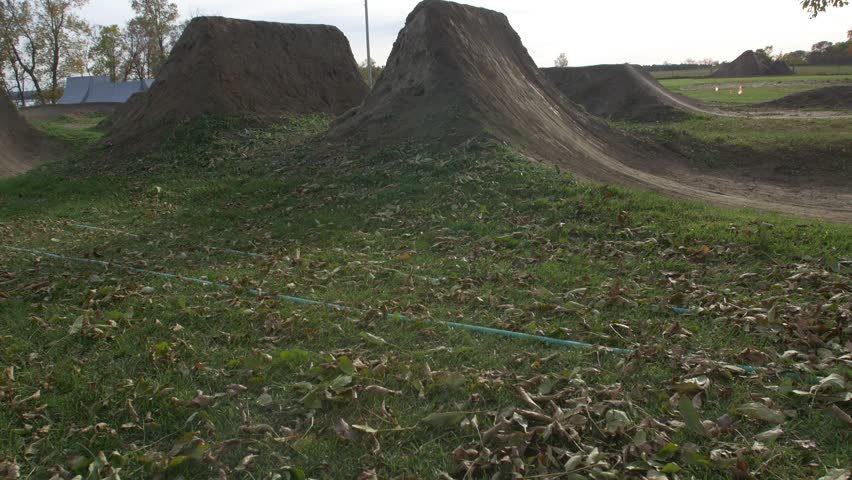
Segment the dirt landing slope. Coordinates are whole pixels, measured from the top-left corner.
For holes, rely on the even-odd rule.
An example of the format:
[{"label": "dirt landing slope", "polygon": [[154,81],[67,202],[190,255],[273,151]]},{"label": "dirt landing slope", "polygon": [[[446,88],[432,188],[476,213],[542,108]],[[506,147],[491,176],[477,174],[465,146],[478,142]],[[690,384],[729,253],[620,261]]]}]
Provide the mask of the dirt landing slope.
[{"label": "dirt landing slope", "polygon": [[362,105],[336,120],[329,133],[329,140],[377,145],[419,142],[455,146],[473,137],[485,135],[507,142],[526,154],[541,160],[569,163],[575,172],[592,176],[597,164],[592,159],[605,154],[605,150],[629,150],[626,140],[586,115],[565,99],[536,66],[505,15],[494,11],[440,0],[426,0],[416,6],[400,32],[384,71],[373,91]]},{"label": "dirt landing slope", "polygon": [[715,72],[710,76],[717,78],[746,77],[753,77],[773,75],[789,75],[793,73],[784,62],[776,62],[769,66],[761,60],[753,50],[747,50],[732,62],[723,65]]},{"label": "dirt landing slope", "polygon": [[706,113],[708,112],[686,96],[678,95],[668,90],[639,66],[625,64],[562,68],[556,67],[542,69],[546,77],[569,99],[581,105],[590,113],[594,115],[618,120],[639,121],[657,121],[683,118],[689,113]]},{"label": "dirt landing slope", "polygon": [[509,144],[528,156],[567,168],[578,177],[646,189],[677,197],[700,199],[727,206],[750,207],[852,222],[852,193],[847,189],[825,191],[818,186],[769,185],[746,178],[719,177],[694,171],[683,158],[669,151],[655,150],[612,130],[584,113],[558,91],[536,66],[504,15],[497,12],[441,0],[425,0],[415,7],[398,36],[382,76],[363,104],[334,121],[327,138],[333,144],[368,145],[372,148],[418,142],[450,148],[476,137],[487,136]]},{"label": "dirt landing slope", "polygon": [[803,108],[812,108],[841,109],[852,110],[852,86],[832,86],[793,94],[781,98],[773,101],[762,104],[761,106],[798,109]]},{"label": "dirt landing slope", "polygon": [[113,123],[113,129],[105,140],[106,144],[143,148],[157,142],[157,137],[182,121],[206,113],[272,119],[287,113],[306,114],[315,113],[340,114],[360,103],[368,90],[360,75],[347,39],[338,28],[324,25],[301,25],[239,20],[217,17],[200,17],[192,20],[177,43],[150,90],[144,95],[136,95]]},{"label": "dirt landing slope", "polygon": [[0,90],[0,177],[12,176],[26,172],[45,160],[49,155],[50,151],[49,144],[40,133],[27,123],[25,119],[21,117],[14,106],[4,92]]}]

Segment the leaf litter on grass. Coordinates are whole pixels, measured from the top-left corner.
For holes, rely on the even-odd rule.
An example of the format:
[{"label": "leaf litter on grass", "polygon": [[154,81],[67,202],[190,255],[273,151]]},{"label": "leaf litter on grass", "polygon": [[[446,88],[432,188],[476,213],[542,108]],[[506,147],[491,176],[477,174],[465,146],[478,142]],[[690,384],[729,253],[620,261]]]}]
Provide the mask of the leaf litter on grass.
[{"label": "leaf litter on grass", "polygon": [[[166,183],[155,199],[145,192],[132,201],[149,219],[152,231],[179,232],[144,242],[78,233],[71,235],[47,220],[15,233],[14,243],[38,247],[50,243],[66,253],[197,276],[234,286],[234,292],[214,291],[107,269],[93,270],[2,253],[2,291],[17,322],[2,333],[6,374],[0,380],[0,398],[17,436],[13,447],[2,448],[0,472],[37,471],[54,478],[126,476],[226,478],[248,472],[259,478],[330,478],[341,475],[384,478],[415,469],[398,455],[430,458],[429,472],[456,478],[560,476],[564,478],[675,478],[684,474],[760,478],[766,471],[793,463],[812,476],[842,476],[845,466],[821,463],[827,445],[803,421],[832,426],[847,440],[850,293],[850,271],[845,259],[796,258],[765,261],[766,226],[739,223],[722,235],[674,234],[609,187],[586,187],[524,171],[530,177],[493,194],[489,185],[515,168],[490,159],[473,161],[447,183],[453,193],[423,205],[399,200],[402,177],[391,173],[385,197],[365,210],[348,213],[359,223],[355,233],[327,243],[328,232],[351,231],[326,217],[261,250],[275,254],[275,260],[236,258],[217,252],[192,250],[172,219],[185,203]],[[460,335],[428,323],[430,318],[464,320],[499,328],[635,349],[623,359],[600,351],[565,352]],[[375,185],[332,186],[311,179],[285,199],[311,212],[325,212],[355,197],[371,198]],[[291,307],[275,299],[273,293],[295,294],[362,307],[368,313],[328,312]],[[251,244],[269,243],[271,226],[255,220],[242,237]],[[413,155],[402,162],[415,167],[472,160]],[[92,405],[78,415],[67,415],[61,400],[71,391],[74,404]],[[122,361],[128,372],[100,372],[97,366]],[[416,321],[404,326],[385,315],[403,313]],[[388,165],[363,165],[366,176],[382,172]],[[531,192],[549,188],[555,192],[546,202]],[[63,444],[69,455],[55,455],[50,442]],[[260,208],[244,197],[232,208]],[[261,297],[242,295],[245,288],[261,288]],[[352,466],[333,464],[338,455]],[[20,335],[35,325],[35,337]]]}]

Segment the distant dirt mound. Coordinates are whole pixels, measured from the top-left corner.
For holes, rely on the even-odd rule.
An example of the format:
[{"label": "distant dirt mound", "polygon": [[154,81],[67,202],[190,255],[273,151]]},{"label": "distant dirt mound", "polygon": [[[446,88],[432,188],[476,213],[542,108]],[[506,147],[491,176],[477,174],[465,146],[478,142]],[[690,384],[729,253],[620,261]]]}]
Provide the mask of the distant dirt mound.
[{"label": "distant dirt mound", "polygon": [[440,0],[426,0],[416,6],[400,32],[384,71],[374,89],[361,106],[340,117],[332,126],[328,136],[332,141],[366,143],[375,146],[414,142],[456,146],[472,138],[485,135],[510,143],[519,150],[535,158],[565,165],[581,176],[592,177],[597,166],[587,159],[606,155],[603,150],[616,151],[627,148],[625,139],[581,112],[563,97],[536,66],[505,15],[494,11]]},{"label": "distant dirt mound", "polygon": [[199,17],[192,20],[177,43],[150,90],[145,95],[135,95],[125,108],[120,109],[105,143],[143,148],[156,143],[160,134],[173,128],[177,123],[202,114],[217,114],[272,119],[288,113],[299,114],[321,113],[340,114],[360,103],[368,90],[361,77],[346,37],[335,27],[323,25],[299,25],[239,20],[216,17]]},{"label": "distant dirt mound", "polygon": [[698,113],[700,109],[687,97],[670,92],[639,66],[625,64],[562,68],[556,67],[542,69],[546,77],[569,99],[581,105],[590,113],[594,115],[618,120],[639,121],[656,121],[683,118],[690,112]]},{"label": "distant dirt mound", "polygon": [[845,109],[852,110],[852,86],[831,86],[792,94],[773,101],[762,104],[761,106],[776,107],[793,109],[806,108]]},{"label": "distant dirt mound", "polygon": [[780,60],[769,66],[761,60],[753,50],[747,50],[740,55],[737,59],[732,62],[721,65],[711,76],[717,78],[748,77],[752,77],[774,75],[789,75],[793,73],[785,63]]},{"label": "distant dirt mound", "polygon": [[28,124],[8,98],[5,92],[0,89],[0,177],[11,176],[26,172],[44,160],[49,154],[49,144],[37,130]]},{"label": "distant dirt mound", "polygon": [[776,60],[770,65],[769,72],[770,75],[792,75],[794,72],[785,62],[780,60]]}]

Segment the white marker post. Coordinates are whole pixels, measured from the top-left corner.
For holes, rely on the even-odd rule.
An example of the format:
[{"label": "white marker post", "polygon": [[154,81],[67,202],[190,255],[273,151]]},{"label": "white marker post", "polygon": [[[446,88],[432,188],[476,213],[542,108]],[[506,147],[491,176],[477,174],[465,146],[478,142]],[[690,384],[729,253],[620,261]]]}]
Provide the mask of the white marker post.
[{"label": "white marker post", "polygon": [[369,21],[368,0],[365,0],[365,13],[366,35],[367,57],[368,83],[371,91],[373,87],[373,78],[372,63],[370,49],[370,40]]}]

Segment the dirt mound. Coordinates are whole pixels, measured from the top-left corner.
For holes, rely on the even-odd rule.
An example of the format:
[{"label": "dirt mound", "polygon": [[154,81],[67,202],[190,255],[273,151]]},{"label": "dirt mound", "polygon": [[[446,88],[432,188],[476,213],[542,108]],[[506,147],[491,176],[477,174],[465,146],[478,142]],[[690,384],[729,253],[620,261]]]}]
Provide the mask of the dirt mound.
[{"label": "dirt mound", "polygon": [[823,190],[821,186],[806,185],[795,188],[785,185],[767,184],[741,171],[723,178],[711,172],[698,172],[677,153],[646,144],[613,130],[586,114],[559,92],[537,67],[503,13],[441,0],[425,0],[416,6],[397,38],[383,74],[374,89],[361,105],[338,118],[332,125],[327,138],[332,145],[358,145],[375,150],[407,143],[420,143],[442,148],[459,146],[472,139],[487,137],[510,144],[515,150],[534,158],[567,168],[578,177],[642,188],[681,198],[696,198],[728,206],[749,207],[852,221],[852,194],[846,189]]},{"label": "dirt mound", "polygon": [[787,108],[795,109],[806,108],[816,108],[852,110],[852,86],[831,86],[792,94],[773,101],[762,104],[760,106]]},{"label": "dirt mound", "polygon": [[793,73],[785,63],[780,61],[768,65],[761,60],[754,51],[749,50],[742,53],[737,59],[732,62],[721,65],[711,76],[717,78],[748,77],[752,77],[774,75],[789,75]]},{"label": "dirt mound", "polygon": [[769,75],[790,75],[794,74],[793,70],[783,61],[777,60],[770,65],[769,70]]},{"label": "dirt mound", "polygon": [[157,137],[173,128],[177,123],[202,114],[217,114],[272,119],[288,113],[297,114],[323,113],[338,115],[360,103],[368,90],[360,75],[346,37],[335,27],[323,25],[301,25],[239,20],[216,17],[199,17],[192,20],[177,43],[150,90],[145,95],[135,95],[114,121],[112,130],[105,140],[106,144],[144,148],[157,143]]},{"label": "dirt mound", "polygon": [[581,105],[590,113],[594,115],[618,120],[639,121],[656,121],[683,118],[690,112],[697,113],[701,110],[687,97],[670,92],[639,66],[625,64],[562,68],[556,67],[542,69],[546,77],[569,99]]},{"label": "dirt mound", "polygon": [[536,66],[504,14],[495,11],[439,0],[426,0],[417,5],[409,16],[395,43],[385,69],[374,89],[362,105],[339,118],[331,127],[328,139],[339,142],[366,143],[376,146],[416,142],[455,146],[475,137],[488,136],[511,144],[520,151],[538,159],[565,164],[581,176],[593,176],[594,162],[585,160],[605,154],[604,149],[615,151],[626,148],[624,139],[582,112],[556,89]]},{"label": "dirt mound", "polygon": [[34,167],[50,156],[50,144],[37,130],[28,124],[8,98],[5,92],[0,90],[0,177],[11,176],[26,172]]}]

